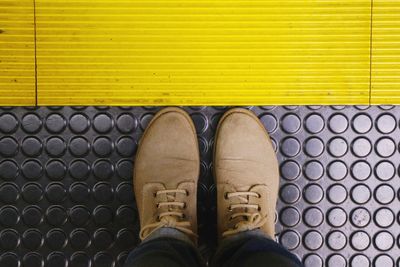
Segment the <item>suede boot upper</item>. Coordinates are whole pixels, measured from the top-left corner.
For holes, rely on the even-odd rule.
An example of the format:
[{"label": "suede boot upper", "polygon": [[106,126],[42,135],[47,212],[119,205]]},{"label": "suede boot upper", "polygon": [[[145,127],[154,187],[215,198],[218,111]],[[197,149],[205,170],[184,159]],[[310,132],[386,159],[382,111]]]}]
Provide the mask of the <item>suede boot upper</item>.
[{"label": "suede boot upper", "polygon": [[214,171],[217,188],[218,232],[220,238],[253,229],[260,229],[272,239],[275,233],[274,227],[275,211],[279,185],[279,167],[272,143],[265,129],[257,117],[250,111],[243,109],[231,109],[220,120],[215,138],[214,157]]},{"label": "suede boot upper", "polygon": [[140,220],[141,229],[140,236],[144,240],[149,234],[162,227],[172,227],[186,233],[196,242],[197,224],[196,203],[197,185],[200,163],[196,131],[191,119],[187,113],[177,108],[166,108],[156,114],[149,124],[142,137],[135,160],[134,177],[134,189]]}]

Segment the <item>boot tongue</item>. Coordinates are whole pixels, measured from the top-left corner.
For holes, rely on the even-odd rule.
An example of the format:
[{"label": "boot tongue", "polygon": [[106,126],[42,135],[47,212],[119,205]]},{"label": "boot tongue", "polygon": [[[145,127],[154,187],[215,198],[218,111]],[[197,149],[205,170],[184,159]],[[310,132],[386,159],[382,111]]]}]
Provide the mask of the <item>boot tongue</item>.
[{"label": "boot tongue", "polygon": [[[159,203],[166,202],[178,202],[183,200],[178,197],[179,194],[169,193],[165,193],[167,194],[162,194],[158,196],[157,202]],[[180,212],[181,210],[180,208],[175,206],[166,205],[162,207],[159,207],[159,211],[160,213],[165,212]],[[166,216],[163,218],[170,218],[170,217],[176,221],[178,220],[177,216],[172,215],[170,216]]]},{"label": "boot tongue", "polygon": [[[223,235],[228,235],[237,233],[258,228],[265,224],[266,220],[257,208],[253,207],[243,208],[239,205],[234,208],[232,216],[235,218],[232,220],[230,229],[224,232]],[[241,195],[242,194],[230,198],[230,204],[241,204],[258,205],[257,200],[260,196],[254,196],[251,194],[247,195],[245,194]],[[253,185],[251,186],[240,186],[235,188],[231,188],[235,192],[253,192],[258,194],[257,189],[258,185]],[[235,217],[235,214],[240,215]]]},{"label": "boot tongue", "polygon": [[[244,196],[240,197],[237,197],[231,198],[231,203],[234,204],[256,204],[254,201],[254,196]],[[255,215],[260,213],[255,209],[241,208],[236,208],[234,213],[238,213],[242,212],[245,213],[251,213]],[[235,188],[237,193],[238,192],[251,192],[253,187],[257,186],[258,185],[254,185],[250,186],[240,186]],[[246,218],[242,218],[245,219],[241,221],[247,222],[248,221],[250,222],[257,218],[252,218],[248,217]],[[246,200],[241,198],[245,197],[247,199]]]},{"label": "boot tongue", "polygon": [[236,187],[236,191],[239,192],[246,192],[250,191],[252,186],[245,185],[247,186],[242,186]]},{"label": "boot tongue", "polygon": [[161,221],[165,226],[166,227],[176,228],[176,225],[178,221],[176,216],[164,216],[161,220]]}]

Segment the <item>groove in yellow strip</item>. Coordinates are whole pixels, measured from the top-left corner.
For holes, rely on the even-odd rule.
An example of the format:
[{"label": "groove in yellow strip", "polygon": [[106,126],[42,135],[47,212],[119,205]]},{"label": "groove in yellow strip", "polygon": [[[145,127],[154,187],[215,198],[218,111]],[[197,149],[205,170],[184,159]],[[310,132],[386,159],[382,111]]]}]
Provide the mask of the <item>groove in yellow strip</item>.
[{"label": "groove in yellow strip", "polygon": [[371,90],[371,104],[400,104],[400,1],[396,0],[374,0],[373,5],[373,8],[372,55]]},{"label": "groove in yellow strip", "polygon": [[35,106],[35,58],[34,35],[34,7],[33,0],[1,0],[0,3],[0,106],[16,106],[20,105]]},{"label": "groove in yellow strip", "polygon": [[38,104],[43,105],[253,105],[276,104],[368,104],[369,99],[370,45],[370,0],[290,0],[286,1],[270,0],[201,0],[36,0],[38,91]]}]

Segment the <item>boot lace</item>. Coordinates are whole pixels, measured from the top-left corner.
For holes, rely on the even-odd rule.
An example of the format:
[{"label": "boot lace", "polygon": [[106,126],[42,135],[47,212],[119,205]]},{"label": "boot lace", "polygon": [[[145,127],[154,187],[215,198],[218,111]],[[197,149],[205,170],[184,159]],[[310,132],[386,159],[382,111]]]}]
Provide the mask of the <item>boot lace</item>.
[{"label": "boot lace", "polygon": [[156,196],[165,195],[167,200],[168,201],[162,201],[156,204],[158,209],[165,207],[168,207],[168,211],[164,211],[159,213],[156,222],[147,225],[142,228],[140,232],[140,236],[141,240],[145,239],[149,235],[161,228],[165,227],[169,227],[177,229],[187,234],[193,236],[197,235],[190,229],[191,225],[190,221],[185,220],[185,215],[183,210],[186,206],[185,202],[176,201],[175,199],[177,194],[183,194],[188,196],[188,191],[181,189],[174,189],[170,190],[160,190],[155,193],[155,198]]},{"label": "boot lace", "polygon": [[234,227],[227,230],[227,231],[223,232],[222,236],[224,237],[242,232],[259,228],[263,226],[266,222],[266,217],[261,216],[259,205],[255,204],[249,204],[249,197],[255,197],[259,198],[261,197],[258,193],[249,191],[247,192],[236,192],[226,193],[225,196],[226,199],[238,198],[241,203],[235,204],[230,205],[229,209],[231,210],[240,209],[240,212],[236,212],[230,217],[230,221],[236,218],[243,218],[237,223],[236,223]]}]

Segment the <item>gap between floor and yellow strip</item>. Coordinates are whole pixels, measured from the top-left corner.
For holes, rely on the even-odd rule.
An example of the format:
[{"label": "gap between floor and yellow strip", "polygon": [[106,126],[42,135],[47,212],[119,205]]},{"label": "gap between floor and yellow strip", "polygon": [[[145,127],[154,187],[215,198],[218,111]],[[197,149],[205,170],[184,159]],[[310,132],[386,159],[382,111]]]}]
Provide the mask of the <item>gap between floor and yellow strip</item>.
[{"label": "gap between floor and yellow strip", "polygon": [[289,0],[284,2],[276,0],[199,0],[35,0],[1,0],[0,5],[0,105],[40,105],[259,105],[282,104],[400,104],[400,2],[392,0],[315,0]]}]

